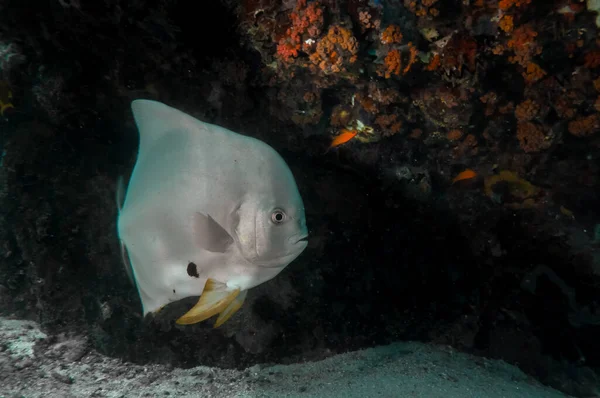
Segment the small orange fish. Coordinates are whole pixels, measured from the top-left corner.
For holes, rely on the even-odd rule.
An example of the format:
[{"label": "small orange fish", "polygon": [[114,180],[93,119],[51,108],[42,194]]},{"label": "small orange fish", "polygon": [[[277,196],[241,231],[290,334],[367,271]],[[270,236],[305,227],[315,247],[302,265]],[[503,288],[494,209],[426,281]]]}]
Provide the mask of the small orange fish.
[{"label": "small orange fish", "polygon": [[358,130],[354,130],[350,131],[350,130],[343,129],[341,133],[334,138],[329,148],[330,149],[337,146],[341,145],[347,142],[356,136],[358,132]]},{"label": "small orange fish", "polygon": [[454,178],[452,182],[453,184],[459,181],[464,180],[471,179],[477,176],[476,172],[470,169],[466,169],[460,173]]}]

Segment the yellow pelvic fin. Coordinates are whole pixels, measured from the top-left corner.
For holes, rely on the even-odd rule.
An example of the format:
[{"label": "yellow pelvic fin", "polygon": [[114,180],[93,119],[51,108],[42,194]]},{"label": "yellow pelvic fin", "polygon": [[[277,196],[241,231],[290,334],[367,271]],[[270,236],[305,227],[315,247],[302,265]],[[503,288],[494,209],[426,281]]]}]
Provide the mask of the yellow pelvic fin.
[{"label": "yellow pelvic fin", "polygon": [[7,109],[14,108],[13,104],[11,103],[3,103],[1,100],[0,103],[0,114],[2,117]]},{"label": "yellow pelvic fin", "polygon": [[167,304],[163,305],[159,307],[155,310],[153,312],[154,315],[158,314],[166,305]]},{"label": "yellow pelvic fin", "polygon": [[225,284],[216,281],[212,279],[208,279],[205,285],[204,289],[200,298],[196,305],[176,321],[177,324],[186,325],[198,323],[224,311],[236,298],[239,294],[241,290],[237,289],[232,291],[228,291]]},{"label": "yellow pelvic fin", "polygon": [[247,294],[247,290],[243,290],[220,314],[215,323],[214,328],[217,328],[223,324],[234,314],[241,308],[243,304]]}]

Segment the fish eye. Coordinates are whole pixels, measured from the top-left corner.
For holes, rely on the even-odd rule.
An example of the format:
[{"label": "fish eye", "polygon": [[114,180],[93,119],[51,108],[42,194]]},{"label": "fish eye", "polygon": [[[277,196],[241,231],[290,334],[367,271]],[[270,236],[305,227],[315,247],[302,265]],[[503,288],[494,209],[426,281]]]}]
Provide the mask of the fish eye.
[{"label": "fish eye", "polygon": [[279,224],[283,223],[286,219],[287,218],[286,214],[283,210],[279,209],[276,209],[272,212],[271,217],[271,221],[275,224]]}]

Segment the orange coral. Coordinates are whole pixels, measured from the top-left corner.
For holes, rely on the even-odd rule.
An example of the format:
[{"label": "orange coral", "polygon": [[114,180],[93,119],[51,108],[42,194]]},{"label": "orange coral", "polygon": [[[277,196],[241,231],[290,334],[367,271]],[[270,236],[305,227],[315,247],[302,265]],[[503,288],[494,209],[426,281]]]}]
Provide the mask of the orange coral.
[{"label": "orange coral", "polygon": [[367,29],[372,27],[371,24],[371,19],[372,17],[368,10],[362,10],[364,11],[359,11],[359,20],[362,25]]},{"label": "orange coral", "polygon": [[364,32],[368,29],[379,29],[380,23],[381,21],[378,19],[373,20],[373,17],[368,8],[362,8],[358,10],[358,16],[362,32]]},{"label": "orange coral", "polygon": [[317,94],[311,91],[308,91],[304,93],[303,98],[304,101],[309,103],[314,102],[317,98]]},{"label": "orange coral", "polygon": [[471,134],[469,134],[465,139],[464,143],[469,146],[472,147],[476,146],[477,144],[477,140],[475,136]]},{"label": "orange coral", "polygon": [[540,106],[536,102],[531,99],[527,99],[517,106],[515,110],[515,116],[519,122],[529,121],[535,118],[538,114],[540,110]]},{"label": "orange coral", "polygon": [[575,116],[576,110],[572,107],[572,103],[566,98],[562,96],[559,96],[554,104],[554,108],[557,113],[559,117],[569,119]]},{"label": "orange coral", "polygon": [[489,104],[494,104],[496,103],[498,98],[496,93],[492,91],[493,92],[489,92],[479,98],[482,103]]},{"label": "orange coral", "polygon": [[477,143],[478,144],[476,137],[472,134],[468,134],[465,138],[454,150],[454,158],[460,158],[468,155],[472,156],[478,153]]},{"label": "orange coral", "polygon": [[442,67],[448,71],[452,71],[456,70],[461,74],[463,65],[466,65],[472,72],[475,68],[475,60],[477,53],[477,42],[471,37],[464,34],[454,34],[449,40],[443,50],[441,57],[441,61]]},{"label": "orange coral", "polygon": [[411,67],[416,61],[417,55],[418,55],[418,51],[416,47],[411,42],[408,43],[409,53],[409,59],[407,64],[403,71],[403,75],[404,74],[408,73]]},{"label": "orange coral", "polygon": [[506,15],[500,20],[499,25],[500,29],[501,29],[506,33],[510,33],[513,31],[514,25],[514,21],[513,16],[510,15]]},{"label": "orange coral", "polygon": [[411,135],[410,133],[409,137],[414,139],[418,139],[422,136],[423,132],[422,130],[417,128],[417,129],[412,130]]},{"label": "orange coral", "polygon": [[520,122],[517,126],[517,137],[521,147],[526,153],[537,152],[546,148],[550,145],[550,141],[546,140],[546,137],[541,128],[537,125],[531,122]]},{"label": "orange coral", "polygon": [[504,45],[500,44],[497,45],[491,48],[491,52],[496,55],[502,55],[505,50],[505,49]]},{"label": "orange coral", "polygon": [[495,112],[495,108],[498,98],[496,93],[494,92],[490,92],[480,97],[480,101],[486,105],[485,115],[487,116],[491,116]]},{"label": "orange coral", "polygon": [[323,16],[323,9],[319,1],[312,2],[308,5],[306,0],[298,0],[295,8],[289,15],[291,26],[287,29],[284,37],[280,38],[278,42],[276,55],[284,62],[289,63],[293,61],[297,56],[304,42],[303,36],[308,34],[308,37],[317,37],[321,32],[324,23]]},{"label": "orange coral", "polygon": [[316,52],[310,55],[310,59],[312,63],[320,68],[320,70],[327,74],[340,72],[345,70],[345,63],[354,63],[356,60],[356,54],[358,51],[358,43],[352,34],[351,31],[338,25],[334,25],[329,28],[327,35],[319,40],[316,47]]},{"label": "orange coral", "polygon": [[447,134],[447,139],[450,141],[456,141],[463,137],[463,133],[461,130],[455,129],[450,131]]},{"label": "orange coral", "polygon": [[540,54],[542,50],[540,46],[535,41],[537,34],[530,25],[523,25],[514,30],[511,39],[507,42],[507,47],[515,53],[515,56],[509,57],[509,61],[513,63],[518,63],[524,67],[527,67],[533,57]]},{"label": "orange coral", "polygon": [[593,50],[591,51],[585,55],[584,60],[584,67],[589,68],[597,68],[600,64],[600,51],[598,50]]},{"label": "orange coral", "polygon": [[459,105],[459,98],[452,91],[440,90],[438,93],[439,99],[447,108],[451,108],[455,107]]},{"label": "orange coral", "polygon": [[381,34],[381,42],[384,44],[397,44],[401,43],[403,36],[400,29],[397,25],[389,25]]},{"label": "orange coral", "polygon": [[525,79],[527,83],[532,83],[536,82],[541,79],[546,75],[546,73],[540,66],[535,63],[531,62],[527,66],[526,70],[522,74]]},{"label": "orange coral", "polygon": [[390,136],[395,134],[400,131],[402,126],[402,122],[397,120],[397,114],[393,114],[391,115],[380,115],[375,119],[375,123],[381,127],[385,136]]},{"label": "orange coral", "polygon": [[385,79],[389,78],[393,75],[400,75],[401,65],[401,58],[400,53],[398,49],[393,49],[389,51],[384,60],[384,68],[383,72],[378,72],[387,78]]},{"label": "orange coral", "polygon": [[298,52],[300,49],[300,45],[292,43],[282,40],[277,46],[277,54],[281,60],[288,63],[298,56]]},{"label": "orange coral", "polygon": [[594,88],[596,89],[596,91],[600,91],[600,78],[598,78],[593,81]]},{"label": "orange coral", "polygon": [[583,137],[589,136],[594,133],[598,131],[600,127],[600,119],[598,114],[594,114],[584,117],[580,117],[573,121],[568,124],[568,131],[572,134],[576,136]]},{"label": "orange coral", "polygon": [[326,37],[333,43],[339,45],[343,49],[355,54],[358,49],[358,42],[353,36],[350,30],[339,26],[335,25],[330,27]]},{"label": "orange coral", "polygon": [[[323,24],[323,10],[318,0],[307,5],[306,0],[298,0],[296,7],[296,11],[291,13],[290,18],[292,22],[295,33],[300,34],[306,31],[310,36],[314,37],[320,34],[320,28]],[[293,41],[297,41],[301,38],[298,38]]]},{"label": "orange coral", "polygon": [[531,3],[531,0],[501,0],[498,4],[498,5],[500,9],[505,11],[514,6],[517,7],[522,7]]},{"label": "orange coral", "polygon": [[378,109],[376,104],[374,100],[370,96],[366,96],[361,94],[356,94],[356,98],[364,110],[365,110],[370,113],[374,114],[378,112]]},{"label": "orange coral", "polygon": [[398,91],[391,88],[384,88],[380,87],[374,82],[370,82],[368,87],[369,93],[369,97],[378,103],[384,105],[388,105],[399,99],[399,95]]},{"label": "orange coral", "polygon": [[498,109],[501,114],[508,114],[513,112],[514,107],[514,103],[511,101],[506,104],[499,107],[499,109]]},{"label": "orange coral", "polygon": [[436,52],[425,69],[429,71],[433,71],[437,69],[440,65],[441,61],[440,60],[440,55],[437,53]]},{"label": "orange coral", "polygon": [[423,17],[427,15],[428,11],[432,16],[437,16],[440,12],[436,9],[431,7],[439,0],[404,0],[404,4],[406,8],[407,8],[412,12],[419,17]]},{"label": "orange coral", "polygon": [[338,104],[334,108],[331,115],[330,120],[331,126],[344,127],[350,122],[351,113],[350,109]]},{"label": "orange coral", "polygon": [[515,30],[513,35],[511,39],[507,43],[509,48],[515,48],[524,45],[528,46],[534,43],[534,41],[538,34],[533,29],[530,25],[524,25],[519,27]]}]

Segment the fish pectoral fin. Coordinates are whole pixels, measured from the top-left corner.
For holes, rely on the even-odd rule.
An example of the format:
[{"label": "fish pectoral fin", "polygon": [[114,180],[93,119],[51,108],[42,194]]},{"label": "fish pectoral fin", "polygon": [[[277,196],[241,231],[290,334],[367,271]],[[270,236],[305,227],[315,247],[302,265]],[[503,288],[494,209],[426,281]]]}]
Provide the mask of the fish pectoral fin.
[{"label": "fish pectoral fin", "polygon": [[247,294],[247,290],[244,290],[220,313],[214,325],[214,328],[217,328],[223,324],[234,314],[241,308],[245,300]]},{"label": "fish pectoral fin", "polygon": [[182,325],[187,325],[200,322],[224,311],[236,298],[240,293],[240,289],[228,290],[225,284],[216,281],[212,279],[208,279],[205,285],[204,289],[200,298],[196,305],[185,314],[178,319],[177,319],[176,323]]},{"label": "fish pectoral fin", "polygon": [[229,246],[233,244],[234,240],[228,232],[217,222],[209,215],[205,215],[201,213],[194,213],[193,226],[196,244],[207,251],[223,253],[227,250]]}]

